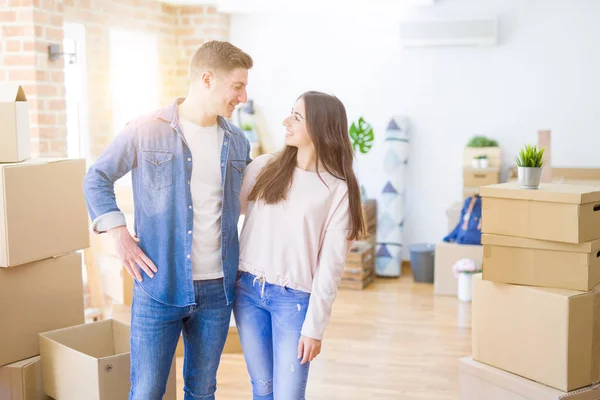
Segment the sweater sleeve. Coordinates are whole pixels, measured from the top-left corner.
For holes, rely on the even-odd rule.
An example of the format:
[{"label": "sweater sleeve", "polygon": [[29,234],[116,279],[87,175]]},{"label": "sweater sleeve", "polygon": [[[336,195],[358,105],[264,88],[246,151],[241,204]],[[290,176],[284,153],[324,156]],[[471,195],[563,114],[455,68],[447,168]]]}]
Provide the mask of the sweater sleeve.
[{"label": "sweater sleeve", "polygon": [[240,213],[241,215],[245,215],[247,210],[247,206],[248,202],[247,199],[254,186],[255,183],[258,176],[264,167],[274,156],[270,154],[266,154],[258,157],[247,166],[244,175],[240,192],[240,204],[241,208]]},{"label": "sweater sleeve", "polygon": [[329,321],[333,303],[337,295],[338,285],[343,273],[345,262],[353,242],[348,239],[350,228],[350,220],[348,194],[346,192],[339,203],[338,203],[326,230],[319,254],[318,265],[313,281],[308,308],[301,334],[321,341],[325,328]]}]

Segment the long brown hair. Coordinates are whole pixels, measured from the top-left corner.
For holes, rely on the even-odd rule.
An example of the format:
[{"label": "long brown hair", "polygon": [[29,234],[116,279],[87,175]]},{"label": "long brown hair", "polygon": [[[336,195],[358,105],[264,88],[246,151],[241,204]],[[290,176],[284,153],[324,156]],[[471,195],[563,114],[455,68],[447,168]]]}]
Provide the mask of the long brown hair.
[{"label": "long brown hair", "polygon": [[[363,215],[359,186],[353,168],[353,159],[354,155],[348,132],[348,125],[346,111],[343,104],[337,97],[323,93],[313,91],[309,91],[300,96],[304,100],[305,106],[307,130],[316,152],[316,168],[318,176],[323,180],[319,172],[321,163],[326,172],[346,182],[348,189],[348,196],[351,222],[348,240],[358,240],[366,235],[367,230]],[[286,146],[275,158],[264,167],[248,197],[249,201],[263,200],[268,204],[275,204],[286,199],[290,187],[292,183],[294,171],[297,165],[297,148],[292,146]]]}]

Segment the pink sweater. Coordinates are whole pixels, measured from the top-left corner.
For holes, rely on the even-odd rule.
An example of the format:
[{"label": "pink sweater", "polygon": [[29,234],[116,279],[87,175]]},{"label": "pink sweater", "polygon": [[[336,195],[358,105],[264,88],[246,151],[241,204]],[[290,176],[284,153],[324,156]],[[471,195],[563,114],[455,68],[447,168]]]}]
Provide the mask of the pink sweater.
[{"label": "pink sweater", "polygon": [[320,340],[331,315],[332,304],[337,294],[337,286],[343,272],[345,261],[352,244],[348,239],[350,221],[349,212],[348,190],[345,181],[336,178],[325,172],[319,172],[329,187],[324,184],[316,173],[296,168],[292,185],[285,201],[274,205],[268,205],[263,202],[247,202],[247,198],[259,173],[273,155],[263,155],[256,158],[246,169],[240,195],[241,213],[246,215],[240,239],[240,270],[265,278],[268,283],[311,293],[308,309],[302,331],[302,335]]}]

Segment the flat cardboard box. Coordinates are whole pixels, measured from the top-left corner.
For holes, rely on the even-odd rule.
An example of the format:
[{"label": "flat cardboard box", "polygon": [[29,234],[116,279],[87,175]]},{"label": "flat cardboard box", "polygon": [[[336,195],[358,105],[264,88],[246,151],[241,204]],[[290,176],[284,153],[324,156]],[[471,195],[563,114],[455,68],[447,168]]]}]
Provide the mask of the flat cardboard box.
[{"label": "flat cardboard box", "polygon": [[53,159],[30,159],[22,163],[14,164],[0,164],[0,267],[12,267],[83,249],[89,246],[88,216],[82,186],[86,165],[85,160]]},{"label": "flat cardboard box", "polygon": [[472,159],[478,156],[485,155],[488,157],[488,166],[492,168],[501,168],[501,151],[499,147],[485,147],[477,148],[465,147],[463,154],[463,167],[472,167]]},{"label": "flat cardboard box", "polygon": [[442,242],[436,245],[434,265],[434,293],[437,295],[443,295],[456,296],[458,292],[458,282],[453,272],[453,266],[459,259],[468,258],[473,260],[480,265],[482,263],[483,249],[481,245],[465,245],[453,243]]},{"label": "flat cardboard box", "polygon": [[[127,399],[130,388],[130,326],[111,319],[102,321],[86,324],[40,334],[40,344],[44,392],[55,399],[66,400],[114,400]],[[164,400],[176,400],[175,358],[173,359]]]},{"label": "flat cardboard box", "polygon": [[499,168],[493,168],[477,169],[466,167],[463,171],[463,187],[475,187],[494,184],[499,184]]},{"label": "flat cardboard box", "polygon": [[[101,286],[103,293],[108,296],[116,302],[124,305],[131,306],[133,299],[133,289],[134,281],[124,267],[120,260],[115,257],[101,255],[96,257],[98,271],[100,276]],[[144,277],[146,272],[140,270]]]},{"label": "flat cardboard box", "polygon": [[498,283],[482,280],[480,273],[473,276],[472,321],[472,341],[473,359],[566,392],[589,386],[600,379],[600,328],[600,291],[584,292],[561,289],[553,289]]},{"label": "flat cardboard box", "polygon": [[470,357],[465,357],[458,360],[459,368],[460,400],[600,400],[600,386],[592,386],[568,393],[554,389],[539,383],[475,361]]},{"label": "flat cardboard box", "polygon": [[483,279],[498,282],[553,288],[589,291],[600,283],[600,240],[577,244],[545,241],[498,235],[484,234],[481,239],[484,246]]},{"label": "flat cardboard box", "polygon": [[516,182],[481,187],[480,193],[483,198],[482,211],[482,232],[484,233],[571,243],[582,243],[600,238],[600,187],[583,185],[567,184],[540,184],[539,190],[531,190],[521,189]]},{"label": "flat cardboard box", "polygon": [[36,356],[31,358],[1,367],[0,368],[0,399],[5,400],[53,400],[43,393],[40,356]]},{"label": "flat cardboard box", "polygon": [[9,269],[0,268],[0,338],[0,366],[29,358],[40,354],[38,336],[40,332],[62,328],[84,322],[82,267],[81,255],[75,252],[64,256],[48,259]]},{"label": "flat cardboard box", "polygon": [[0,82],[0,163],[11,163],[24,161],[30,157],[30,132],[29,109],[25,93],[22,86],[13,82]]}]

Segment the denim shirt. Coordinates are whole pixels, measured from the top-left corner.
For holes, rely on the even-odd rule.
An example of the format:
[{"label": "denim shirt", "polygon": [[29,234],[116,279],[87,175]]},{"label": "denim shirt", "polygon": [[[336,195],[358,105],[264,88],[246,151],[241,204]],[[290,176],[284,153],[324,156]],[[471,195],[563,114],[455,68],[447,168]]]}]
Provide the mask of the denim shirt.
[{"label": "denim shirt", "polygon": [[[193,210],[190,183],[192,168],[202,168],[202,160],[198,160],[193,164],[192,156],[179,124],[178,105],[184,99],[177,99],[173,104],[128,123],[124,129],[109,145],[102,154],[90,167],[85,177],[83,186],[88,209],[94,225],[103,217],[112,216],[113,223],[103,229],[124,225],[125,220],[116,202],[113,183],[131,171],[134,204],[135,233],[140,240],[139,246],[154,263],[159,271],[151,279],[140,269],[144,278],[142,282],[136,282],[149,296],[165,304],[182,307],[195,304],[192,270],[192,257]],[[221,163],[222,191],[221,244],[224,289],[229,305],[234,301],[234,288],[239,261],[238,222],[240,211],[239,194],[246,165],[250,163],[250,144],[242,131],[219,116],[218,122],[224,133],[220,159]]]}]

